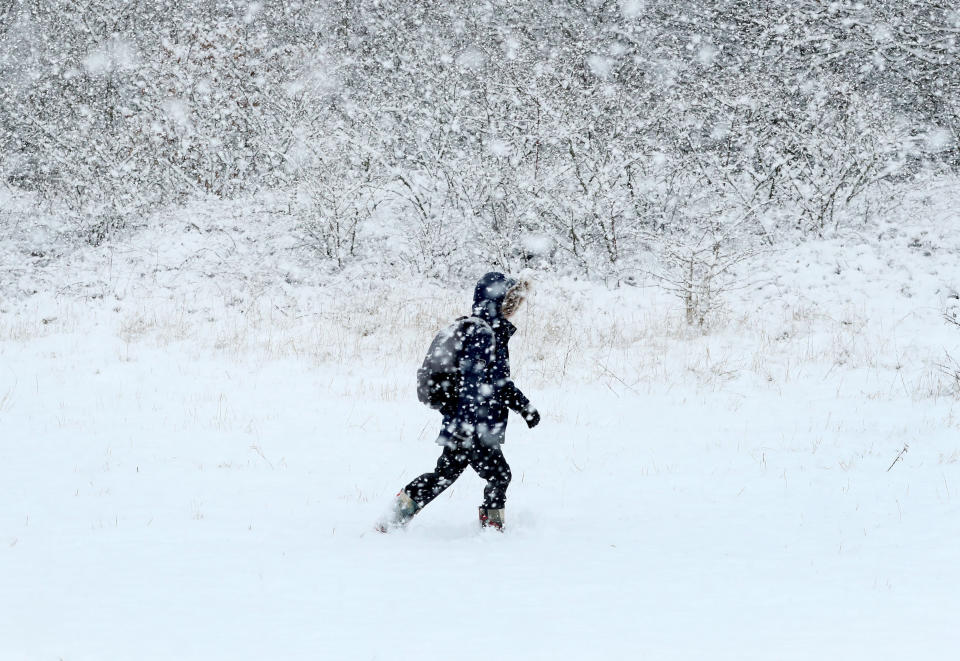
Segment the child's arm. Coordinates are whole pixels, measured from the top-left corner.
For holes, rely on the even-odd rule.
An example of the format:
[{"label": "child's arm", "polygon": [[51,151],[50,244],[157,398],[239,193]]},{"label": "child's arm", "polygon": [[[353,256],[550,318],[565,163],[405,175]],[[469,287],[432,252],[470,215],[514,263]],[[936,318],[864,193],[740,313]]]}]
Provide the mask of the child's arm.
[{"label": "child's arm", "polygon": [[505,379],[500,386],[500,397],[506,406],[517,413],[521,413],[530,404],[529,400],[515,384],[511,379]]},{"label": "child's arm", "polygon": [[540,416],[537,410],[511,379],[506,379],[500,388],[500,396],[502,401],[512,410],[521,415],[530,428],[534,427],[540,422]]}]

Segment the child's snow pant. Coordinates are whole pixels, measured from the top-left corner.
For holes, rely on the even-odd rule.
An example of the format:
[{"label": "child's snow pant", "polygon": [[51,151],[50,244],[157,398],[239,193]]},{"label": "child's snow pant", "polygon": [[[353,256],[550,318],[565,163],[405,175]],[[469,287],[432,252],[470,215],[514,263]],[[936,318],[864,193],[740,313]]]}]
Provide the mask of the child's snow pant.
[{"label": "child's snow pant", "polygon": [[511,471],[502,452],[499,447],[490,448],[478,442],[469,448],[446,446],[437,462],[434,472],[424,474],[415,479],[403,489],[421,508],[429,503],[454,482],[464,471],[469,464],[487,484],[484,490],[483,508],[492,509],[504,509],[507,488],[511,480]]}]

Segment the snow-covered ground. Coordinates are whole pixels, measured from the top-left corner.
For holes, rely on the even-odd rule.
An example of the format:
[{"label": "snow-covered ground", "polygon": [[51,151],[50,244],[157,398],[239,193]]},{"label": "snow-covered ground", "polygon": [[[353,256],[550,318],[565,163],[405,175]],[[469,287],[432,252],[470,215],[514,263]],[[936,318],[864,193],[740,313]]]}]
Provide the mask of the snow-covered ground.
[{"label": "snow-covered ground", "polygon": [[536,293],[519,317],[513,352],[516,380],[544,414],[534,431],[513,420],[505,449],[515,476],[509,494],[506,534],[479,531],[475,518],[483,483],[470,471],[399,534],[377,535],[371,525],[404,483],[433,467],[438,419],[414,398],[415,370],[435,329],[466,308],[468,287],[447,290],[409,278],[389,281],[355,272],[315,287],[301,263],[264,262],[264,245],[224,235],[222,255],[172,241],[184,227],[46,264],[11,268],[0,318],[0,659],[584,659],[953,659],[960,646],[960,406],[938,364],[948,352],[960,358],[960,329],[944,323],[960,285],[960,227],[946,204],[872,233],[795,246],[765,257],[707,335],[686,331],[675,301],[653,286],[617,289],[540,276]]}]

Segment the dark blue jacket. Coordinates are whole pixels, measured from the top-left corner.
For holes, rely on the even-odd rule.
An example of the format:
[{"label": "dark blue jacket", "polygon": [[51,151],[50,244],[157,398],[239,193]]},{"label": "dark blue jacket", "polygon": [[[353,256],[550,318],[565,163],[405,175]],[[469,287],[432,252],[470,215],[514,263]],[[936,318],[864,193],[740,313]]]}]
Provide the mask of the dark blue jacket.
[{"label": "dark blue jacket", "polygon": [[477,441],[491,448],[503,444],[509,409],[520,413],[528,407],[529,401],[511,380],[508,342],[517,329],[500,312],[507,291],[517,282],[501,273],[493,272],[485,275],[478,283],[475,289],[472,316],[480,320],[468,330],[459,362],[462,382],[456,407],[445,411],[443,430],[438,442],[449,446],[458,442],[468,447]]}]

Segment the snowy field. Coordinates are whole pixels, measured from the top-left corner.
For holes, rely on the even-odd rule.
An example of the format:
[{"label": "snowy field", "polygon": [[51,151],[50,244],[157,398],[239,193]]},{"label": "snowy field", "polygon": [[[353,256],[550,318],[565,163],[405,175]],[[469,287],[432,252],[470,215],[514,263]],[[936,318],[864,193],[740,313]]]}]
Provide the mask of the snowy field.
[{"label": "snowy field", "polygon": [[[470,471],[399,534],[377,535],[371,525],[405,482],[433,467],[438,416],[415,401],[415,370],[435,329],[466,309],[467,290],[365,277],[319,289],[297,284],[235,304],[226,285],[184,263],[174,248],[138,249],[142,261],[69,262],[74,274],[29,273],[38,294],[5,300],[0,311],[0,660],[214,659],[953,659],[960,648],[960,406],[937,362],[960,353],[960,330],[943,322],[960,284],[958,233],[932,217],[912,230],[880,228],[879,236],[801,245],[770,256],[750,287],[734,294],[709,335],[687,331],[676,302],[654,286],[616,289],[544,277],[520,318],[512,352],[516,380],[544,415],[534,431],[513,419],[504,451],[513,468],[505,534],[479,531],[475,518],[483,483]],[[133,274],[143,262],[156,262],[145,284]],[[88,297],[93,272],[107,295]]]}]

